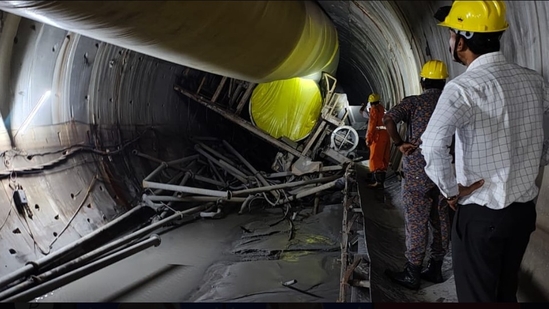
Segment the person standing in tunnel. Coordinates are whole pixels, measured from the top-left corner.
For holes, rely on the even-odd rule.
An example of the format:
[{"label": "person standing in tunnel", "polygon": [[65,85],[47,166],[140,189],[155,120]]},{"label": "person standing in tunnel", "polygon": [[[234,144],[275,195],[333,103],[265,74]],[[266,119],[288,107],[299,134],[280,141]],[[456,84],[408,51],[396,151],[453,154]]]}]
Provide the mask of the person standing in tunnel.
[{"label": "person standing in tunnel", "polygon": [[368,125],[366,137],[366,143],[370,150],[369,165],[370,172],[373,174],[375,182],[367,186],[373,188],[383,188],[387,169],[389,164],[390,154],[390,143],[389,136],[382,121],[385,111],[384,107],[380,102],[380,96],[373,92],[368,98],[368,102],[370,106]]},{"label": "person standing in tunnel", "polygon": [[[540,168],[549,162],[549,139],[544,137],[543,116],[549,114],[549,85],[539,73],[507,61],[500,49],[500,38],[509,25],[505,19],[506,7],[504,1],[459,1],[455,0],[440,25],[449,28],[449,49],[454,61],[467,67],[465,72],[447,83],[422,138],[421,149],[426,161],[425,172],[438,186],[452,208],[457,209],[452,228],[452,252],[454,273],[458,302],[517,302],[518,272],[531,235],[536,227],[536,210],[534,200],[540,191],[535,182]],[[449,147],[455,132],[455,175],[452,169]]]},{"label": "person standing in tunnel", "polygon": [[[443,282],[442,271],[443,260],[448,250],[449,222],[447,203],[436,185],[426,174],[424,168],[426,164],[422,154],[417,148],[420,143],[420,138],[424,131],[434,110],[448,76],[446,65],[442,61],[432,60],[425,63],[420,73],[420,82],[424,92],[420,95],[406,97],[397,105],[389,110],[383,118],[387,131],[396,146],[403,155],[403,170],[402,199],[404,206],[406,250],[405,255],[407,262],[403,271],[397,272],[386,269],[386,273],[394,282],[411,289],[419,289],[422,279],[436,283]],[[431,226],[433,238],[430,250],[430,258],[426,269],[422,272],[422,266],[426,254],[429,237],[429,222]],[[395,125],[401,121],[407,122],[407,138],[405,142],[401,137]]]}]

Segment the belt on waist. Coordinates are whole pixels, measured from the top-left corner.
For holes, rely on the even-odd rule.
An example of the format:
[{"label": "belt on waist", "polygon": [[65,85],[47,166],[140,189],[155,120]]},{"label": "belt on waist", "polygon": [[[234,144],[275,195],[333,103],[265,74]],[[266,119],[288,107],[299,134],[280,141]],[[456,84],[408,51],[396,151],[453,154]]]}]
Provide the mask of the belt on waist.
[{"label": "belt on waist", "polygon": [[376,129],[381,130],[386,130],[386,126],[376,126]]}]

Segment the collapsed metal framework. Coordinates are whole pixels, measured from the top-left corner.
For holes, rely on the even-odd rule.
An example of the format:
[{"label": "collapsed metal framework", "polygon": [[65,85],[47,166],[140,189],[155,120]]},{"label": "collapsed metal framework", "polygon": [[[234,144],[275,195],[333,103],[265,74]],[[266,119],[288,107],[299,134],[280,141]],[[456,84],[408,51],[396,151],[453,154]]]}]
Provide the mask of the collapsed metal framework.
[{"label": "collapsed metal framework", "polygon": [[[371,301],[370,284],[370,259],[367,251],[364,226],[364,221],[356,179],[356,172],[353,167],[353,160],[347,156],[348,152],[338,152],[345,144],[350,132],[343,130],[338,136],[337,131],[343,128],[349,111],[347,109],[341,119],[335,115],[336,101],[335,91],[337,80],[330,75],[324,73],[320,82],[323,101],[321,115],[311,133],[301,145],[292,145],[283,140],[275,139],[239,116],[252,93],[255,84],[237,81],[242,93],[235,108],[235,96],[225,104],[219,104],[217,101],[227,81],[227,77],[222,77],[213,95],[209,98],[204,94],[200,93],[206,77],[204,76],[196,92],[185,89],[181,86],[174,86],[175,90],[221,115],[227,119],[251,132],[281,150],[287,152],[286,157],[291,163],[294,157],[298,158],[290,171],[290,163],[282,161],[278,165],[273,163],[273,170],[278,168],[279,172],[269,175],[282,177],[297,176],[313,172],[319,173],[318,180],[323,180],[323,173],[344,168],[344,189],[341,252],[340,292],[337,302],[362,301]],[[311,160],[326,158],[339,164],[333,166],[323,167],[321,163],[307,171],[296,167],[301,163],[309,166],[313,165]],[[337,141],[340,145],[336,148],[328,147],[320,151],[325,141],[326,136],[332,132],[336,133],[332,138],[332,146]],[[307,195],[333,187],[334,182],[330,182],[307,191]],[[210,192],[219,196],[226,201],[237,198],[238,193],[228,194],[224,192]],[[270,189],[281,188],[285,185],[291,186],[300,184],[296,182],[277,186],[271,186]],[[318,198],[315,198],[314,213],[318,212]],[[247,198],[242,206],[241,212],[246,206]],[[303,193],[294,197],[304,197]],[[256,192],[251,189],[244,192]],[[284,203],[292,200],[287,198]],[[279,153],[279,158],[284,156]],[[351,213],[353,218],[348,218]]]},{"label": "collapsed metal framework", "polygon": [[[320,85],[323,100],[321,114],[311,133],[301,144],[294,143],[283,138],[276,139],[240,116],[254,89],[257,84],[222,77],[212,95],[201,93],[207,76],[203,76],[196,91],[186,89],[181,85],[174,86],[174,90],[212,110],[234,123],[252,133],[276,147],[280,150],[286,152],[290,165],[296,157],[299,165],[299,160],[309,161],[327,158],[337,163],[350,163],[350,159],[329,147],[322,149],[326,136],[339,127],[344,125],[349,113],[347,109],[341,119],[335,115],[338,96],[335,92],[337,79],[327,73],[323,73]],[[229,95],[224,102],[219,102],[220,95],[225,88],[228,79],[230,81],[227,92]],[[341,144],[348,135],[343,137],[337,137]],[[237,85],[235,90],[231,85]]]},{"label": "collapsed metal framework", "polygon": [[[144,249],[160,245],[160,238],[152,233],[170,224],[178,223],[187,218],[222,218],[226,213],[224,209],[230,204],[241,204],[239,214],[243,213],[259,200],[270,206],[286,208],[285,219],[294,220],[288,216],[293,202],[309,197],[314,198],[313,214],[319,211],[319,194],[327,190],[344,190],[341,253],[341,269],[340,302],[352,301],[357,289],[369,291],[369,276],[359,272],[360,266],[368,261],[364,238],[357,240],[352,231],[358,215],[356,184],[353,179],[355,173],[352,160],[338,154],[326,154],[337,164],[326,166],[321,163],[308,170],[283,168],[271,173],[260,172],[226,141],[208,137],[193,137],[194,152],[175,160],[165,161],[134,150],[133,155],[159,164],[142,182],[142,203],[123,215],[97,230],[41,259],[28,262],[25,267],[0,278],[0,302],[28,301],[132,255]],[[298,147],[273,138],[238,116],[253,91],[254,84],[229,80],[230,89],[236,87],[229,101],[229,110],[216,104],[228,79],[224,76],[210,99],[205,98],[199,94],[205,82],[203,77],[196,94],[175,86],[176,90],[217,112],[284,151],[292,159],[297,158],[294,166],[312,158],[317,159],[326,135],[344,123],[346,115],[341,119],[334,116],[333,94],[336,80],[325,73],[323,90],[324,104],[321,116],[311,135]],[[156,215],[150,218],[148,224],[126,235],[119,235],[94,249],[67,260],[66,257],[79,252],[103,232],[145,208],[155,210]],[[364,243],[359,251],[354,252],[357,243]],[[184,206],[185,210],[176,210],[177,206]],[[354,213],[353,219],[349,220],[349,213]]]}]

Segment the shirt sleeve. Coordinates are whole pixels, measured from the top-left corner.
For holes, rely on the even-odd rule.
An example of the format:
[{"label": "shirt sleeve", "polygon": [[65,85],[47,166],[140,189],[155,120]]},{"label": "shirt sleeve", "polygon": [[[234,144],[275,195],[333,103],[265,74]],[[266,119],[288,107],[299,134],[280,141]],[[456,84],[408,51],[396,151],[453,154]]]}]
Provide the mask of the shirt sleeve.
[{"label": "shirt sleeve", "polygon": [[366,138],[367,142],[371,142],[373,141],[376,128],[380,115],[378,108],[371,107],[370,112],[370,116],[368,125],[368,129]]},{"label": "shirt sleeve", "polygon": [[[549,133],[547,127],[549,127],[549,123],[544,123],[545,135],[543,145],[541,162],[540,164],[541,166],[545,166],[549,164]],[[549,83],[546,81],[544,81],[544,99],[543,103],[544,117],[543,117],[545,122],[549,121]]]},{"label": "shirt sleeve", "polygon": [[411,98],[404,98],[400,103],[389,110],[386,114],[386,116],[388,116],[397,124],[402,121],[408,122],[409,120],[409,116],[411,113],[413,103]]},{"label": "shirt sleeve", "polygon": [[422,139],[421,150],[426,162],[425,172],[429,177],[439,188],[444,196],[449,197],[458,195],[459,191],[457,181],[452,169],[452,157],[450,153],[450,149],[452,142],[452,137],[456,130],[466,125],[472,117],[472,108],[469,100],[463,88],[454,83],[450,82],[445,87],[439,99],[436,107],[431,117],[426,129],[421,138]]}]

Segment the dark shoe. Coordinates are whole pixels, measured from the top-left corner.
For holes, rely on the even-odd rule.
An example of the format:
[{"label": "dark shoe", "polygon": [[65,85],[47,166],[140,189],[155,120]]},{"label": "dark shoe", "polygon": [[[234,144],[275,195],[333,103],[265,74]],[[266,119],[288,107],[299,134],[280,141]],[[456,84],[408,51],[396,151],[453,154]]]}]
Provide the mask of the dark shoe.
[{"label": "dark shoe", "polygon": [[392,281],[400,285],[413,290],[419,290],[421,282],[420,274],[422,266],[416,266],[410,263],[407,263],[405,268],[402,272],[397,272],[389,270],[386,270],[385,273]]},{"label": "dark shoe", "polygon": [[434,259],[430,259],[428,263],[427,268],[422,271],[421,274],[421,279],[434,283],[442,283],[444,280],[442,276],[442,272],[441,268],[442,268],[443,261],[435,261]]},{"label": "dark shoe", "polygon": [[374,182],[376,183],[368,184],[367,183],[366,187],[375,189],[384,188],[383,184],[378,182]]},{"label": "dark shoe", "polygon": [[380,185],[383,185],[385,181],[386,177],[386,172],[376,172],[374,173],[376,181],[377,182],[382,184]]},{"label": "dark shoe", "polygon": [[373,177],[375,181],[376,182],[372,184],[368,184],[367,187],[375,189],[380,189],[384,188],[384,184],[386,173],[387,172],[374,172],[373,175]]}]

